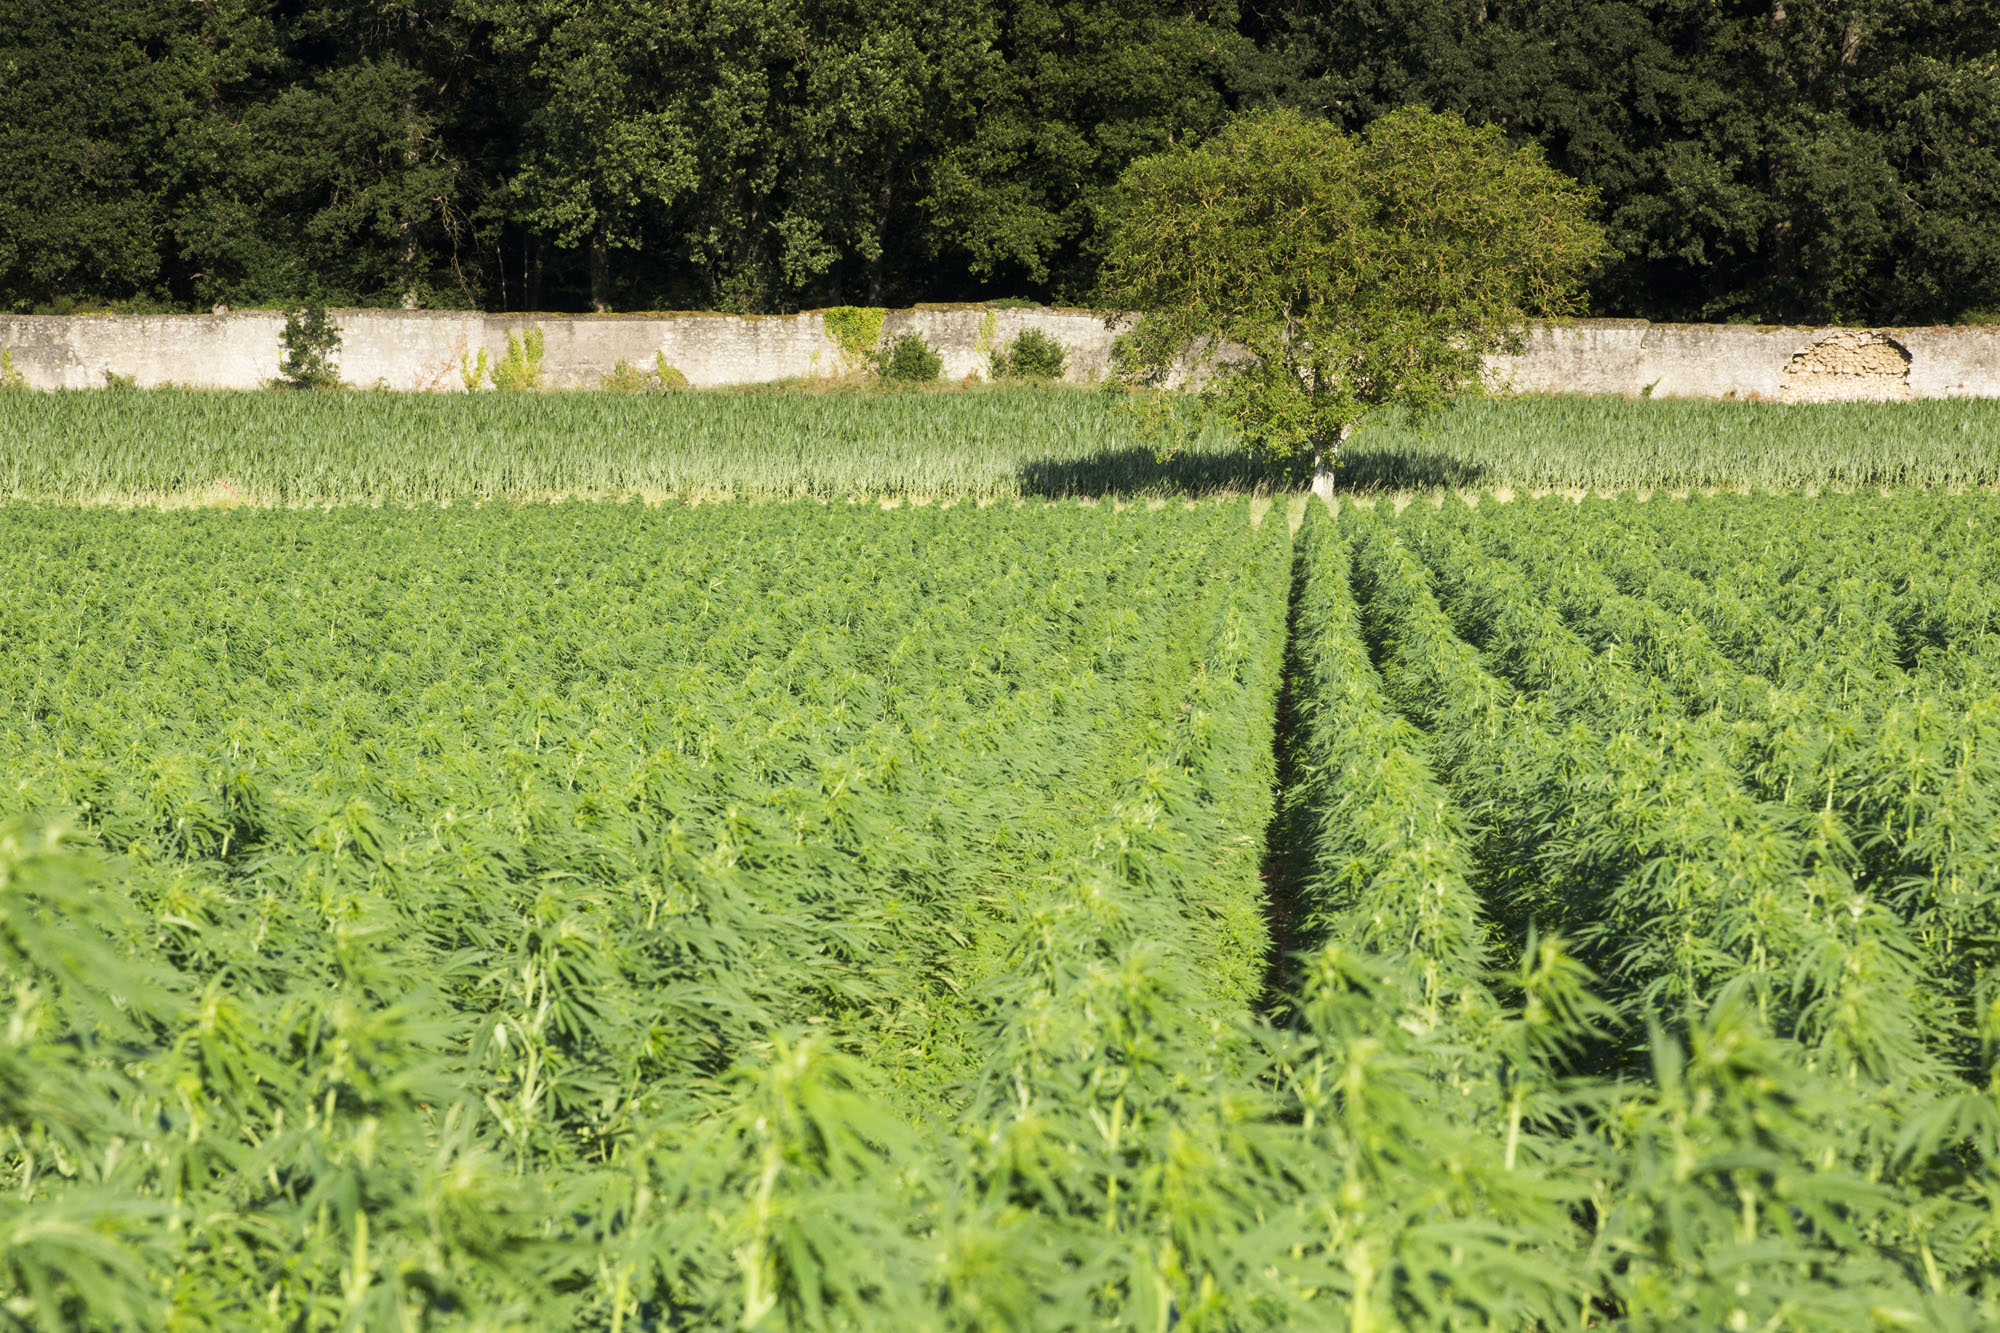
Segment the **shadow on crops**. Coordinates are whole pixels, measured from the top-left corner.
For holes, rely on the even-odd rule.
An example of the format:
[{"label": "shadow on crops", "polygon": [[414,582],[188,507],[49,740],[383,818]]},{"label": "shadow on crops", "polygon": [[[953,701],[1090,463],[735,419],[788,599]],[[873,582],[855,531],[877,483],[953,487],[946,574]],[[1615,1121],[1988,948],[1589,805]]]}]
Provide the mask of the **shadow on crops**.
[{"label": "shadow on crops", "polygon": [[1347,491],[1416,490],[1439,488],[1469,488],[1498,482],[1485,465],[1433,449],[1414,447],[1363,448],[1350,451],[1342,460],[1336,485]]},{"label": "shadow on crops", "polygon": [[1312,942],[1306,938],[1303,895],[1315,867],[1314,838],[1321,812],[1303,797],[1302,776],[1307,759],[1299,724],[1299,686],[1308,675],[1299,632],[1299,602],[1310,571],[1306,549],[1295,546],[1288,600],[1285,648],[1273,738],[1276,773],[1273,809],[1265,830],[1265,852],[1260,868],[1264,889],[1264,915],[1269,942],[1263,988],[1255,1007],[1264,1018],[1282,1025],[1290,1021],[1301,978],[1302,955]]},{"label": "shadow on crops", "polygon": [[1223,491],[1247,491],[1271,484],[1270,474],[1243,450],[1188,452],[1162,462],[1149,448],[1139,447],[1098,452],[1081,458],[1029,460],[1017,472],[1017,486],[1022,495],[1045,498],[1094,497],[1136,493],[1199,494]]},{"label": "shadow on crops", "polygon": [[[1017,487],[1022,496],[1065,498],[1139,494],[1203,494],[1223,491],[1236,492],[1308,484],[1309,477],[1276,478],[1244,450],[1189,452],[1161,462],[1149,448],[1139,447],[1103,451],[1080,458],[1030,460],[1017,471]],[[1335,485],[1342,491],[1361,492],[1477,487],[1502,482],[1483,464],[1434,449],[1393,447],[1354,450],[1342,462]]]}]

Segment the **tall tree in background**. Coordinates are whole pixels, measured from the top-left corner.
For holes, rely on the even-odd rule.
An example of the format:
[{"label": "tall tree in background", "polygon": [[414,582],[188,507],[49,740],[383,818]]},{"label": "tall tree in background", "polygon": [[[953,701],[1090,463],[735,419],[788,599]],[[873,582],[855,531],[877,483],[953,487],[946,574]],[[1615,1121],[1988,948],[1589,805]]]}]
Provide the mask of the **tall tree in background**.
[{"label": "tall tree in background", "polygon": [[971,63],[953,92],[959,123],[934,165],[928,209],[935,226],[931,246],[942,260],[962,263],[976,280],[1047,292],[1059,299],[1081,299],[1095,283],[1096,212],[1129,162],[1215,130],[1228,113],[1225,89],[1249,49],[1236,29],[1237,11],[1232,2],[1165,4],[1152,0],[1000,0],[991,6],[991,41],[984,59]]},{"label": "tall tree in background", "polygon": [[203,27],[204,9],[167,0],[107,0],[90,6],[29,5],[12,12],[0,30],[0,290],[15,303],[81,297],[162,298],[167,189],[172,147],[195,112],[218,55]]},{"label": "tall tree in background", "polygon": [[1095,4],[1018,0],[745,0],[684,4],[639,0],[584,7],[528,0],[501,24],[504,45],[534,51],[533,76],[547,94],[529,121],[530,159],[512,183],[525,217],[567,247],[649,249],[699,276],[695,296],[724,309],[779,309],[811,301],[918,299],[984,283],[1081,292],[1092,276],[1085,245],[1095,203],[1131,158],[1213,126],[1224,112],[1223,78],[1241,47],[1229,9],[1195,11],[1155,0]]},{"label": "tall tree in background", "polygon": [[1661,318],[1932,320],[2000,306],[2000,0],[1240,0],[1077,0],[104,0],[96,5],[24,6],[0,33],[0,308],[58,310],[80,302],[172,307],[328,302],[557,308],[693,305],[748,310],[1005,295],[1078,300],[1094,286],[1103,243],[1099,214],[1119,173],[1134,159],[1210,135],[1234,108],[1289,105],[1355,130],[1404,105],[1451,111],[1546,149],[1555,165],[1594,188],[1617,256],[1594,282],[1596,309]]},{"label": "tall tree in background", "polygon": [[1983,0],[1322,0],[1264,6],[1251,22],[1261,46],[1241,85],[1248,100],[1311,108],[1353,127],[1406,103],[1445,108],[1546,145],[1555,164],[1600,191],[1610,237],[1621,256],[1597,281],[1598,308],[1652,317],[1895,320],[1949,319],[2000,300],[2000,3]]},{"label": "tall tree in background", "polygon": [[583,6],[533,3],[494,5],[488,12],[498,23],[497,47],[523,56],[540,95],[524,126],[528,149],[506,188],[518,220],[557,247],[587,253],[590,305],[599,312],[610,308],[612,251],[638,249],[665,220],[666,209],[696,185],[688,86],[682,68],[693,34],[681,11],[642,3]]},{"label": "tall tree in background", "polygon": [[303,219],[314,265],[348,291],[406,306],[476,302],[478,295],[464,266],[473,245],[466,219],[466,146],[450,129],[459,108],[479,96],[484,47],[456,0],[308,0],[283,29],[290,51],[289,77],[250,116],[267,163],[261,176],[282,188],[286,214]]}]

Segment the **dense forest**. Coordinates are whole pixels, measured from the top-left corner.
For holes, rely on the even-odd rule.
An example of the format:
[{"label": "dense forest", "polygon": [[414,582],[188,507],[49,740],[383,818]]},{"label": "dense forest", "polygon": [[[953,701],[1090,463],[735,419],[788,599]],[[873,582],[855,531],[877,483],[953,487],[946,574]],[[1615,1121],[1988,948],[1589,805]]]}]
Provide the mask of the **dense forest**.
[{"label": "dense forest", "polygon": [[0,310],[195,309],[302,302],[548,310],[702,308],[748,311],[1001,297],[1087,302],[1094,288],[1097,208],[1133,158],[1211,131],[1239,108],[1296,105],[1353,127],[1407,103],[1451,110],[1544,145],[1553,163],[1594,188],[1617,253],[1593,282],[1596,312],[1664,318],[1920,322],[1959,319],[2000,305],[2000,0],[935,0],[75,0],[17,7],[0,37]]}]

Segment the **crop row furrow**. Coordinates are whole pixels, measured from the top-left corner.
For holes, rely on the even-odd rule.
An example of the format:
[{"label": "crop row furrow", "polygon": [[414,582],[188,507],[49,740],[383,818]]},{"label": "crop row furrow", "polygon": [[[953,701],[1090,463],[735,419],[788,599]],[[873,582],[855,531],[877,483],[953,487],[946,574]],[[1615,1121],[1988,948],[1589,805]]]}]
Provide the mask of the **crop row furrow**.
[{"label": "crop row furrow", "polygon": [[1729,760],[1680,717],[1656,717],[1609,732],[1567,724],[1495,677],[1444,616],[1422,564],[1387,525],[1361,522],[1358,561],[1365,613],[1393,698],[1426,727],[1446,778],[1489,838],[1516,917],[1574,937],[1600,971],[1618,979],[1613,988],[1652,1012],[1701,1011],[1732,985],[1749,984],[1764,993],[1772,1021],[1824,1055],[1871,1077],[1927,1081],[1943,1076],[1932,1050],[1939,1013],[1902,922],[1857,889],[1849,873],[1854,857],[1835,824],[1749,796]]}]

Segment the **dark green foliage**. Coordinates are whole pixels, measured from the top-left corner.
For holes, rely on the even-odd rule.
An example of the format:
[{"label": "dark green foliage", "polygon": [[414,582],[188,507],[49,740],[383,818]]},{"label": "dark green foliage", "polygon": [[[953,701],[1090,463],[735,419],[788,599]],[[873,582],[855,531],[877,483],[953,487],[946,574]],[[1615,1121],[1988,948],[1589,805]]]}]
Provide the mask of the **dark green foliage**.
[{"label": "dark green foliage", "polygon": [[938,379],[942,368],[941,358],[919,331],[909,330],[891,339],[871,358],[876,374],[883,380],[901,383],[928,383]]},{"label": "dark green foliage", "polygon": [[341,344],[339,331],[324,307],[315,305],[288,312],[281,334],[280,378],[290,388],[312,390],[338,388],[340,381],[334,358]]},{"label": "dark green foliage", "polygon": [[527,310],[702,307],[749,311],[1018,294],[1073,303],[1094,289],[1102,244],[1097,211],[1129,162],[1210,135],[1231,110],[1288,104],[1355,130],[1408,105],[1449,112],[1543,146],[1558,167],[1596,190],[1617,255],[1595,283],[1598,310],[1658,317],[1933,321],[2000,306],[2000,14],[1993,1],[1347,0],[1249,5],[1131,0],[820,0],[611,7],[517,0],[389,8],[248,0],[106,0],[20,13],[0,36],[0,304],[12,309],[195,308],[328,302]]},{"label": "dark green foliage", "polygon": [[1023,331],[1001,348],[993,357],[993,379],[1060,380],[1066,371],[1067,353],[1060,341],[1038,329],[1031,328]]},{"label": "dark green foliage", "polygon": [[497,309],[712,308],[751,311],[976,295],[985,287],[1078,297],[1090,286],[1092,209],[1126,161],[1217,123],[1240,40],[1233,4],[1189,6],[1158,0],[858,4],[845,0],[729,5],[564,6],[529,0],[374,9],[250,0],[192,5],[112,0],[78,16],[59,9],[21,16],[0,43],[0,305],[18,309],[139,298],[181,307],[288,305],[311,296],[342,304],[491,307]]},{"label": "dark green foliage", "polygon": [[2000,83],[1993,63],[2000,46],[2000,10],[1989,0],[1787,0],[1783,3],[1688,4],[1683,0],[1533,0],[1496,6],[1480,0],[1336,0],[1261,9],[1254,25],[1261,54],[1246,76],[1245,93],[1325,113],[1354,129],[1409,103],[1451,110],[1546,145],[1555,164],[1602,193],[1604,218],[1618,256],[1595,285],[1599,310],[1658,318],[1840,319],[1884,323],[1950,320],[1995,301],[2000,232],[1991,222],[2000,190]]}]

